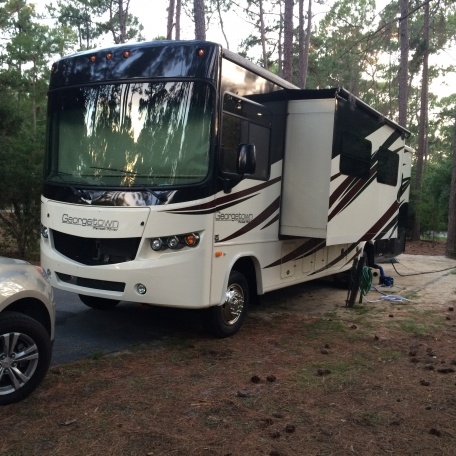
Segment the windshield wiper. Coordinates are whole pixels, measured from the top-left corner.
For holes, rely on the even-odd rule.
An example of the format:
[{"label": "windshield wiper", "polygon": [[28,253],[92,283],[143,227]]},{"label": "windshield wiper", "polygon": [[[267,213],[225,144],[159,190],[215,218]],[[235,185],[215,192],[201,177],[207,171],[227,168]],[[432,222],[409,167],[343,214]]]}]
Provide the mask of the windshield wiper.
[{"label": "windshield wiper", "polygon": [[122,169],[116,168],[99,167],[91,166],[90,169],[103,170],[110,171],[121,172],[125,174],[129,174],[136,175],[139,173],[131,171],[130,171]]},{"label": "windshield wiper", "polygon": [[64,175],[73,176],[69,173],[66,173],[60,172],[56,174],[52,177],[57,177],[61,179],[64,184],[72,191],[74,195],[85,200],[90,199],[90,195],[84,190],[77,188],[73,185],[75,182],[65,180],[62,176],[62,174]]}]

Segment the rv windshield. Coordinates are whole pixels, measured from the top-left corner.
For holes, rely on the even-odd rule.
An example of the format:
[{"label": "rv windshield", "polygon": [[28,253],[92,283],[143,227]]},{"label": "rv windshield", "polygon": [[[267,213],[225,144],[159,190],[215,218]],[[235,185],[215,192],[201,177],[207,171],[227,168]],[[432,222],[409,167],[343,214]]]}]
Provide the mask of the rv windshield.
[{"label": "rv windshield", "polygon": [[129,187],[138,186],[161,186],[197,183],[203,180],[208,173],[211,130],[213,111],[213,95],[210,86],[201,82],[171,82],[167,81],[106,84],[65,89],[49,94],[49,127],[48,150],[45,175],[48,182],[65,183],[76,185]]}]

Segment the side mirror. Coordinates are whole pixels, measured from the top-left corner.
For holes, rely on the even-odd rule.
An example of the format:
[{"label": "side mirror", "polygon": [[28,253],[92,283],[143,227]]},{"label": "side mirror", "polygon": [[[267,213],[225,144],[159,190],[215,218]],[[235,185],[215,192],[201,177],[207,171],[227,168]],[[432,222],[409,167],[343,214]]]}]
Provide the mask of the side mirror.
[{"label": "side mirror", "polygon": [[240,144],[238,148],[237,155],[237,173],[241,176],[245,174],[254,174],[256,169],[256,152],[255,145],[251,144]]},{"label": "side mirror", "polygon": [[240,144],[238,147],[235,159],[236,172],[221,172],[220,176],[223,183],[223,188],[225,193],[230,193],[232,188],[244,179],[244,174],[254,174],[256,169],[256,152],[255,145],[251,144]]}]

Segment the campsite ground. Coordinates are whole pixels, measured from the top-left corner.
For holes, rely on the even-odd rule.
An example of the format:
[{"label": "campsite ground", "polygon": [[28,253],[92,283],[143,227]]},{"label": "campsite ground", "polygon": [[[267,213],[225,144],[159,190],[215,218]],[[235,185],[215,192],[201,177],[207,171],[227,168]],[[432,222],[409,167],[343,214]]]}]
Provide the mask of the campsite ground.
[{"label": "campsite ground", "polygon": [[[345,307],[346,292],[325,281],[300,285],[263,296],[261,305],[252,309],[243,329],[235,337],[220,340],[207,337],[200,328],[185,319],[169,324],[169,335],[119,353],[95,353],[91,358],[71,364],[53,366],[42,386],[27,401],[0,409],[0,455],[171,455],[175,456],[314,455],[454,455],[456,444],[456,313],[456,274],[456,262],[443,257],[442,245],[409,243],[406,254],[398,257],[399,263],[384,265],[385,273],[394,278],[395,287],[386,289],[376,286],[361,303],[352,308]],[[396,296],[384,300],[384,294]]]}]

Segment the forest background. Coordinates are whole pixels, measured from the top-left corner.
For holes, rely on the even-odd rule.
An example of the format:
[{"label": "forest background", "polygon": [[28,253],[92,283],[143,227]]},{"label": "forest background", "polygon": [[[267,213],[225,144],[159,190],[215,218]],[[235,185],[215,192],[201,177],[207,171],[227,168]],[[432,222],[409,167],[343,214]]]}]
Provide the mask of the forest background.
[{"label": "forest background", "polygon": [[411,203],[409,213],[409,236],[415,240],[428,233],[448,232],[446,255],[456,259],[456,59],[450,51],[456,46],[456,2],[452,0],[404,0],[376,2],[372,0],[181,0],[60,0],[50,3],[21,0],[0,0],[0,228],[3,234],[0,240],[0,255],[14,243],[16,255],[27,258],[36,254],[39,237],[40,198],[45,140],[47,89],[51,64],[60,57],[81,50],[118,43],[156,39],[212,39],[301,87],[309,89],[342,86],[383,114],[409,129],[412,134],[408,144],[416,150],[413,161]]}]

